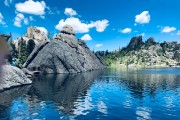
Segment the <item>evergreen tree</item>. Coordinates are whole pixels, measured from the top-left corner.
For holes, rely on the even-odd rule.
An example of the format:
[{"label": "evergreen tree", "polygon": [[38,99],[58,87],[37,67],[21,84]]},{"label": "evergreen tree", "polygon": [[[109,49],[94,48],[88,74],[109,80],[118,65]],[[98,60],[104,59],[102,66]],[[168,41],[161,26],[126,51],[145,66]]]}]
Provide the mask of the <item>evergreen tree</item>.
[{"label": "evergreen tree", "polygon": [[34,39],[33,41],[32,39],[28,41],[27,47],[27,51],[28,57],[30,55],[35,47],[35,44]]},{"label": "evergreen tree", "polygon": [[18,67],[22,68],[23,65],[26,61],[28,56],[27,51],[26,41],[25,40],[24,41],[22,37],[18,44],[19,48],[18,49],[18,54],[19,52],[18,57]]},{"label": "evergreen tree", "polygon": [[109,54],[108,50],[106,50],[105,55],[107,56]]}]

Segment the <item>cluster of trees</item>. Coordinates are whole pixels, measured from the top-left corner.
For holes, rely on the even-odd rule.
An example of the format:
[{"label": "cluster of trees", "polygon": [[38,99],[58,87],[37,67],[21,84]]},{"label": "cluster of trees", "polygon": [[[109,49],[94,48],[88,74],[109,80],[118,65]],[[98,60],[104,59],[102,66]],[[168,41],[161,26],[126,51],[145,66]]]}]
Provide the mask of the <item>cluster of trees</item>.
[{"label": "cluster of trees", "polygon": [[[142,47],[137,47],[137,45],[132,42],[133,43],[128,45],[128,46],[118,50],[110,52],[108,50],[104,51],[97,51],[96,54],[100,55],[104,60],[107,65],[116,64],[116,63],[121,64],[127,65],[128,66],[129,64],[146,65],[150,65],[161,64],[164,62],[170,62],[175,61],[180,62],[180,44],[176,42],[171,42],[167,43],[167,42],[160,43],[156,42],[151,38],[150,39],[146,41],[140,45]],[[151,54],[147,52],[150,51],[151,51],[152,47],[150,50],[149,47],[154,46],[156,49],[153,50]],[[167,55],[172,54],[173,54],[173,58],[172,58]],[[158,59],[155,58],[158,56]]]},{"label": "cluster of trees", "polygon": [[121,49],[110,52],[108,50],[104,51],[98,51],[94,53],[97,54],[102,57],[107,65],[109,66],[114,63],[119,59],[121,54],[120,55],[120,50]]},{"label": "cluster of trees", "polygon": [[23,68],[22,67],[23,65],[26,61],[28,57],[32,52],[35,46],[35,44],[34,40],[30,39],[31,40],[28,40],[27,44],[26,42],[22,37],[18,42],[18,47],[17,49],[15,45],[11,40],[10,45],[12,49],[12,51],[8,59],[9,63],[13,64],[15,63],[17,67]]}]

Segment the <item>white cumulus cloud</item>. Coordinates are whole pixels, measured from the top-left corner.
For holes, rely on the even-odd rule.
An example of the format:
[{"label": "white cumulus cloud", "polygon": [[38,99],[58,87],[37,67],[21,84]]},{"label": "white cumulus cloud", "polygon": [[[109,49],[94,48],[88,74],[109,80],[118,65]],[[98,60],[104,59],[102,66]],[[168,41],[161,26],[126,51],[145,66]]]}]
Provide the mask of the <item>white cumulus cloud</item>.
[{"label": "white cumulus cloud", "polygon": [[84,33],[89,32],[89,25],[80,21],[78,18],[67,18],[66,20],[62,19],[63,20],[60,20],[58,25],[56,25],[56,29],[59,30],[61,30],[64,26],[68,24],[69,25],[71,25],[76,33]]},{"label": "white cumulus cloud", "polygon": [[36,15],[40,15],[41,16],[45,14],[46,4],[44,1],[38,2],[40,1],[36,1],[36,2],[32,0],[28,0],[23,3],[18,3],[15,5],[16,11],[23,13],[31,14]]},{"label": "white cumulus cloud", "polygon": [[101,47],[104,45],[102,44],[96,44],[95,47],[98,47],[96,48]]},{"label": "white cumulus cloud", "polygon": [[92,40],[91,36],[88,34],[86,34],[82,37],[80,38],[85,41],[89,41]]},{"label": "white cumulus cloud", "polygon": [[22,27],[22,22],[26,25],[30,24],[29,23],[29,21],[27,17],[26,19],[22,13],[20,13],[16,15],[14,22],[14,26],[18,27]]},{"label": "white cumulus cloud", "polygon": [[65,8],[64,14],[69,16],[73,16],[77,15],[77,12],[71,8]]},{"label": "white cumulus cloud", "polygon": [[106,27],[110,25],[108,23],[110,22],[107,20],[97,20],[99,21],[93,22],[91,24],[92,26],[97,28],[95,29],[99,32],[103,32],[106,28]]},{"label": "white cumulus cloud", "polygon": [[130,28],[126,28],[122,30],[119,31],[122,33],[126,34],[127,33],[131,33],[132,31],[132,29]]},{"label": "white cumulus cloud", "polygon": [[144,11],[140,14],[135,16],[135,22],[141,24],[149,23],[150,21],[150,16],[149,11]]},{"label": "white cumulus cloud", "polygon": [[0,11],[0,24],[5,25],[6,24],[3,19],[5,18],[3,16]]},{"label": "white cumulus cloud", "polygon": [[47,35],[48,33],[47,29],[43,27],[37,27],[38,31],[39,30]]},{"label": "white cumulus cloud", "polygon": [[166,27],[163,27],[161,32],[164,33],[168,33],[172,32],[176,30],[176,28],[174,27],[164,26]]},{"label": "white cumulus cloud", "polygon": [[58,30],[61,30],[64,26],[68,24],[69,25],[71,25],[76,33],[85,33],[89,32],[90,27],[91,28],[94,28],[95,26],[96,30],[96,31],[101,32],[103,32],[106,28],[108,25],[109,20],[108,22],[108,20],[104,20],[100,21],[101,20],[93,22],[92,22],[88,24],[89,23],[85,23],[78,19],[78,18],[70,17],[72,18],[68,18],[65,20],[63,19],[59,21],[59,22],[56,26],[55,28]]}]

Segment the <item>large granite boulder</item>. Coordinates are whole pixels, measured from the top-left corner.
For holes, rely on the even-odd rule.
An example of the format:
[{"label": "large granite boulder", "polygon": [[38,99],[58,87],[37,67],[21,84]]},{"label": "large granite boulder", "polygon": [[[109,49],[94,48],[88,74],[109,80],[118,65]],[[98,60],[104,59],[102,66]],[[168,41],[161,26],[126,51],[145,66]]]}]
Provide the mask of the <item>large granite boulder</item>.
[{"label": "large granite boulder", "polygon": [[8,65],[4,65],[3,64],[2,69],[0,76],[0,91],[1,91],[5,89],[9,89],[9,88],[23,85],[30,84],[33,82],[29,79],[27,77],[22,70],[19,69],[19,68]]},{"label": "large granite boulder", "polygon": [[68,25],[66,25],[62,28],[61,33],[63,33],[71,35],[75,35],[75,33],[72,26]]},{"label": "large granite boulder", "polygon": [[35,48],[29,57],[24,65],[24,68],[28,68],[30,70],[35,67],[40,66],[42,72],[49,73],[76,73],[83,72],[91,70],[99,69],[103,69],[106,68],[106,67],[102,60],[94,54],[91,51],[86,45],[84,41],[75,39],[75,35],[72,27],[68,25],[66,25],[59,34],[58,34],[54,36],[54,40],[48,42],[44,42],[35,47]]}]

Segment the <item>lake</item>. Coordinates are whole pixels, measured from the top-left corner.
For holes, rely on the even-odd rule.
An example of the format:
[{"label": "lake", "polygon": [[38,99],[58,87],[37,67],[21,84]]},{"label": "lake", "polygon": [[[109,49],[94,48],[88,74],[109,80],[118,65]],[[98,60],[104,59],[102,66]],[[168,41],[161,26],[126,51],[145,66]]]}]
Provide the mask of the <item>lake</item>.
[{"label": "lake", "polygon": [[34,119],[39,120],[61,120],[59,119],[67,120],[71,119],[84,120],[90,119],[91,120],[95,119],[104,120],[119,120],[168,120],[172,119],[176,120],[180,119],[180,69],[166,68],[162,69],[127,70],[109,69],[105,70],[101,70],[79,74],[73,74],[47,75],[43,76],[35,77],[32,85],[14,88],[0,93],[0,120],[30,120]]}]

